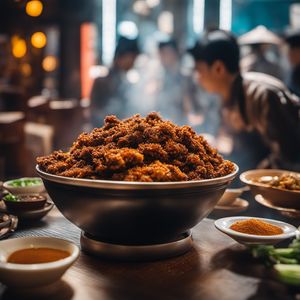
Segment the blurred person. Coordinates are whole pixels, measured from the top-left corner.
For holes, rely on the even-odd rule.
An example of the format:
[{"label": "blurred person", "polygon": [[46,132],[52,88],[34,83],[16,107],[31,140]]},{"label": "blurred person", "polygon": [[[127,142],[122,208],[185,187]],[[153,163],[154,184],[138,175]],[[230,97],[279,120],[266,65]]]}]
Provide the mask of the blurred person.
[{"label": "blurred person", "polygon": [[[199,84],[195,93],[195,100],[196,104],[188,115],[188,124],[194,128],[196,132],[200,134],[211,135],[211,139],[212,138],[217,135],[220,127],[220,103],[219,96],[215,94],[207,93]],[[195,80],[199,81],[197,78]]]},{"label": "blurred person", "polygon": [[300,99],[289,91],[282,82],[266,74],[252,72],[240,74],[239,60],[240,56],[238,44],[232,34],[219,30],[210,33],[193,47],[190,51],[196,62],[196,70],[199,75],[199,82],[208,92],[220,94],[222,103],[222,129],[231,137],[232,148],[226,157],[237,162],[242,170],[258,167],[263,168],[279,168],[291,170],[300,170],[300,134],[299,105]]},{"label": "blurred person", "polygon": [[116,47],[113,63],[106,77],[99,77],[95,79],[91,92],[91,110],[92,126],[97,127],[102,126],[105,116],[113,114],[121,119],[127,117],[128,117],[126,107],[128,100],[127,95],[127,91],[130,86],[130,84],[127,79],[126,74],[133,66],[138,54],[140,53],[137,41],[136,39],[129,39],[121,36]]},{"label": "blurred person", "polygon": [[279,79],[283,79],[283,71],[279,63],[274,60],[270,59],[267,52],[269,51],[271,45],[257,43],[250,45],[251,49],[250,53],[241,59],[241,72],[258,72],[268,74],[275,77]]},{"label": "blurred person", "polygon": [[241,58],[241,72],[259,72],[263,73],[268,74],[277,78],[282,79],[283,77],[283,70],[279,60],[278,46],[282,45],[282,39],[278,37],[275,33],[267,29],[265,26],[260,25],[239,37],[238,42],[243,47],[248,46],[250,49],[250,53]]},{"label": "blurred person", "polygon": [[172,121],[178,124],[186,124],[188,112],[193,109],[194,105],[196,105],[194,97],[195,93],[195,84],[193,87],[193,81],[191,80],[191,76],[183,74],[181,66],[181,57],[175,40],[170,39],[170,40],[159,42],[158,49],[159,58],[162,68],[162,72],[160,72],[161,77],[158,78],[158,88],[156,98],[156,105],[155,109],[160,112],[163,117]]},{"label": "blurred person", "polygon": [[286,35],[285,40],[287,45],[288,53],[288,59],[291,67],[291,71],[288,77],[288,80],[287,84],[291,90],[292,91],[299,96],[300,96],[300,30],[296,31],[290,32]]}]

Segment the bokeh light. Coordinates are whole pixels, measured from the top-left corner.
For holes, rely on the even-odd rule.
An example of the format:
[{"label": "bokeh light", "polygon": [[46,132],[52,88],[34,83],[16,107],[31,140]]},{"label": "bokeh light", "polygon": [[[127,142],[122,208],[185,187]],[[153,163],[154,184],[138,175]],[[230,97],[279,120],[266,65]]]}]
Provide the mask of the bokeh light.
[{"label": "bokeh light", "polygon": [[160,0],[145,0],[145,1],[150,8],[152,8],[159,5],[160,4]]},{"label": "bokeh light", "polygon": [[29,16],[36,17],[40,16],[43,10],[43,5],[41,1],[36,0],[32,0],[28,2],[27,1],[26,8],[26,12]]},{"label": "bokeh light", "polygon": [[137,38],[138,34],[138,29],[135,23],[131,21],[121,21],[118,26],[118,31],[119,35],[129,38],[129,39],[133,39]]},{"label": "bokeh light", "polygon": [[57,67],[58,61],[57,63],[57,58],[54,56],[47,56],[43,59],[42,64],[42,66],[45,71],[50,72],[54,71]]},{"label": "bokeh light", "polygon": [[31,40],[31,42],[34,47],[38,48],[42,48],[46,45],[47,41],[46,35],[42,32],[36,32],[32,35]]},{"label": "bokeh light", "polygon": [[12,53],[14,57],[18,58],[22,58],[26,54],[27,50],[27,48],[25,40],[20,38],[17,36],[13,36],[11,40],[12,46]]},{"label": "bokeh light", "polygon": [[23,64],[22,64],[20,68],[21,68],[21,71],[24,76],[29,77],[32,73],[32,68],[30,64],[29,63],[25,63]]}]

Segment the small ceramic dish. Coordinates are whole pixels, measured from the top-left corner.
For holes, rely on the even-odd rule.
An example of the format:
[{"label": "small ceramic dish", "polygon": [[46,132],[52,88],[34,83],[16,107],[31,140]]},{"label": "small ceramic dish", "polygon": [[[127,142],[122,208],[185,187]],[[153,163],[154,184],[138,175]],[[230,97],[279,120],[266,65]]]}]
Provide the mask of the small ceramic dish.
[{"label": "small ceramic dish", "polygon": [[242,188],[226,189],[226,190],[223,195],[220,199],[217,204],[219,206],[227,206],[233,204],[233,203],[236,199],[240,197],[241,194],[245,191],[249,189],[248,187],[244,187]]},{"label": "small ceramic dish", "polygon": [[[10,212],[23,211],[34,210],[41,209],[45,206],[47,199],[45,196],[38,194],[20,194],[16,196],[10,195],[3,197],[3,200],[7,208]],[[14,198],[12,202],[11,197],[15,197]]]},{"label": "small ceramic dish", "polygon": [[249,219],[253,219],[253,217],[237,216],[235,217],[229,217],[216,220],[214,224],[217,229],[231,237],[233,239],[242,244],[251,245],[260,245],[267,244],[272,245],[277,243],[285,239],[290,238],[294,236],[299,232],[297,228],[287,223],[275,220],[262,218],[254,218],[277,226],[282,228],[283,232],[282,234],[276,235],[267,236],[247,234],[235,231],[229,228],[235,222]]},{"label": "small ceramic dish", "polygon": [[23,178],[15,179],[7,181],[3,183],[3,188],[7,190],[11,193],[15,195],[24,194],[34,194],[41,193],[45,191],[44,185],[42,181],[39,177],[25,177]]},{"label": "small ceramic dish", "polygon": [[[25,237],[21,238],[17,238],[6,240],[0,242],[0,281],[10,287],[28,288],[33,287],[37,287],[50,284],[60,279],[70,266],[75,262],[79,255],[80,251],[76,245],[66,240],[49,237]],[[8,263],[7,260],[10,255],[16,251],[30,248],[49,248],[66,251],[71,254],[65,258],[51,262],[45,263],[26,264]]]},{"label": "small ceramic dish", "polygon": [[284,174],[290,174],[299,177],[300,173],[292,172],[284,170],[268,169],[258,169],[244,172],[240,176],[241,181],[249,186],[254,196],[260,194],[274,205],[282,207],[300,209],[300,190],[291,190],[279,188],[271,185],[266,182],[271,179],[275,176],[279,177]]},{"label": "small ceramic dish", "polygon": [[54,203],[48,200],[45,204],[43,208],[39,209],[31,210],[22,210],[12,211],[8,209],[7,208],[4,202],[5,201],[0,201],[0,212],[7,213],[12,213],[16,215],[21,221],[29,221],[38,220],[42,218],[47,215],[54,206]]}]

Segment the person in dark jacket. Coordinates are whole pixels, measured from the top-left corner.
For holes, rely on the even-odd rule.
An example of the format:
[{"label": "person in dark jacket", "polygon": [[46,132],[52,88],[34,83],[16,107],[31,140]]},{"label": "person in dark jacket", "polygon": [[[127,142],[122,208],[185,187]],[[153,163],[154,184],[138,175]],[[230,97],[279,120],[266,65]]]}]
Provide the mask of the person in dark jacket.
[{"label": "person in dark jacket", "polygon": [[227,158],[235,160],[240,165],[242,170],[257,167],[282,168],[290,170],[300,170],[300,130],[299,107],[300,99],[289,91],[283,83],[275,78],[261,73],[249,73],[241,74],[239,66],[239,47],[234,37],[225,31],[217,30],[210,33],[193,47],[190,51],[196,62],[196,68],[200,83],[208,92],[220,94],[222,101],[222,118],[223,126],[222,130],[226,130],[232,136],[233,146],[231,153]]},{"label": "person in dark jacket", "polygon": [[288,58],[290,63],[291,69],[291,73],[288,80],[288,85],[291,90],[299,96],[300,96],[300,30],[296,31],[288,32],[285,38],[286,43],[288,47]]},{"label": "person in dark jacket", "polygon": [[112,66],[109,70],[109,73],[104,77],[99,77],[95,79],[90,96],[91,100],[91,122],[94,127],[99,127],[103,125],[103,119],[108,115],[114,114],[121,119],[127,117],[126,110],[127,101],[128,101],[126,93],[129,88],[130,84],[127,80],[126,76],[126,72],[132,68],[136,58],[139,53],[139,47],[136,39],[132,40],[121,36],[115,50],[114,60]]}]

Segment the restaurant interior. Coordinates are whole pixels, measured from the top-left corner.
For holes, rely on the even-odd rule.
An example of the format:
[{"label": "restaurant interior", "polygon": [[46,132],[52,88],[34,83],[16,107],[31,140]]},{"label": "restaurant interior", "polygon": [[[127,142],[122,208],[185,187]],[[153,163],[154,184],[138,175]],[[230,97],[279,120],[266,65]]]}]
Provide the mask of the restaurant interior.
[{"label": "restaurant interior", "polygon": [[300,0],[0,0],[0,299],[130,299],[300,299],[300,32]]}]

